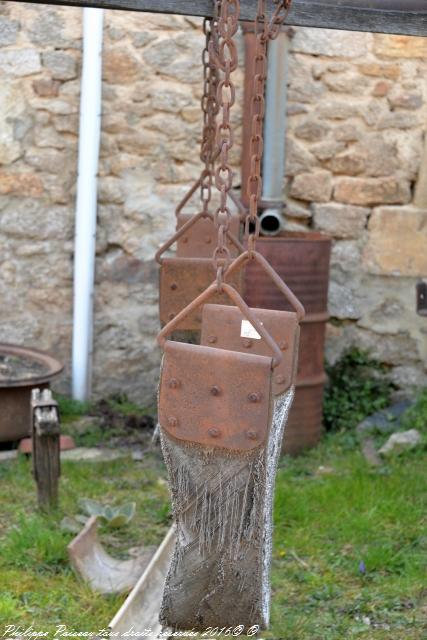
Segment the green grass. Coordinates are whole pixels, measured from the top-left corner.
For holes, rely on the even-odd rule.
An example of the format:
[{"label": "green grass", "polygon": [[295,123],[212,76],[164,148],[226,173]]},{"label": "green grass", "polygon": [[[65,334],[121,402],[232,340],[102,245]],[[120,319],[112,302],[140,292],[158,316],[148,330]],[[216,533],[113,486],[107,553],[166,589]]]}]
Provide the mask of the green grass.
[{"label": "green grass", "polygon": [[[273,595],[273,630],[265,638],[341,640],[345,638],[361,638],[383,640],[427,638],[427,489],[426,468],[427,456],[425,452],[411,453],[391,461],[388,466],[374,470],[369,469],[358,450],[350,450],[344,438],[329,436],[321,447],[296,461],[286,462],[279,471],[276,496],[275,556],[272,579]],[[321,466],[333,469],[331,473],[318,473]]]},{"label": "green grass", "polygon": [[[373,470],[367,467],[352,438],[337,434],[328,436],[319,448],[295,460],[283,459],[278,475],[275,510],[275,543],[272,579],[272,628],[260,637],[278,640],[421,640],[427,637],[427,516],[426,450],[412,452],[391,460],[385,467]],[[37,514],[30,463],[24,459],[2,463],[0,469],[0,638],[5,624],[23,625],[49,631],[52,639],[57,624],[63,624],[77,631],[98,631],[106,626],[123,601],[123,596],[107,597],[94,594],[74,574],[68,564],[66,547],[72,536],[59,527],[62,516],[78,514],[78,498],[85,496],[107,503],[137,502],[137,514],[129,526],[117,531],[102,529],[103,540],[112,553],[121,554],[124,549],[138,545],[159,543],[170,524],[169,500],[164,468],[158,454],[152,453],[139,464],[123,459],[108,463],[63,463],[60,510],[50,516]],[[360,572],[362,562],[367,570]]]}]

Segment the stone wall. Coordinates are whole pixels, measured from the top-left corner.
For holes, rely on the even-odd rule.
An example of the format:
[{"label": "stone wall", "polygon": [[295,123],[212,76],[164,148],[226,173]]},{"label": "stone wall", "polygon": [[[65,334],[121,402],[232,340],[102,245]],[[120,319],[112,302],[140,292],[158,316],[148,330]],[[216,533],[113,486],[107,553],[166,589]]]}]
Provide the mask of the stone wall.
[{"label": "stone wall", "polygon": [[427,122],[427,39],[395,36],[299,29],[293,38],[289,100],[289,122],[287,184],[289,199],[289,222],[292,227],[308,226],[330,234],[334,239],[329,307],[333,319],[329,326],[328,357],[333,360],[348,346],[355,344],[367,349],[391,367],[391,376],[397,385],[406,389],[427,383],[427,324],[415,314],[415,283],[418,277],[427,276],[427,202],[424,179],[419,177],[424,148],[424,133]]},{"label": "stone wall", "polygon": [[[293,38],[289,98],[289,127],[286,189],[289,200],[288,228],[311,227],[329,232],[335,238],[330,303],[333,320],[329,329],[328,354],[333,359],[348,344],[358,342],[391,366],[394,379],[403,387],[426,383],[427,325],[415,315],[414,286],[417,276],[426,275],[427,203],[413,202],[423,148],[423,131],[427,116],[425,83],[427,44],[425,40],[300,29]],[[153,402],[160,358],[154,340],[157,329],[157,270],[153,253],[174,228],[174,205],[199,171],[201,69],[199,53],[203,44],[199,19],[106,11],[105,28],[102,140],[100,173],[95,303],[94,392],[99,395],[122,390],[145,404]],[[77,152],[82,33],[80,9],[1,2],[0,7],[0,252],[1,340],[39,346],[59,354],[68,365],[61,389],[69,389],[72,313],[73,229]],[[237,142],[241,133],[239,107],[234,114]],[[238,184],[239,146],[232,153]],[[241,103],[242,69],[236,75]]]}]

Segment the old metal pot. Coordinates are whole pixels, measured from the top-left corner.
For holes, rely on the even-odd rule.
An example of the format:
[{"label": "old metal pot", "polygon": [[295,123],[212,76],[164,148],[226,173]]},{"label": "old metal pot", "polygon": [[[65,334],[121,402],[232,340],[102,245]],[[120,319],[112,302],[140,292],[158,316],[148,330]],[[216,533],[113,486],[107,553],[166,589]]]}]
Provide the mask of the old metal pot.
[{"label": "old metal pot", "polygon": [[0,366],[3,362],[3,368],[6,368],[5,362],[15,359],[29,365],[28,373],[24,375],[0,375],[0,442],[14,441],[29,436],[31,421],[31,410],[30,406],[31,390],[36,387],[41,389],[48,388],[51,380],[62,372],[63,364],[45,352],[10,344],[0,343]]}]

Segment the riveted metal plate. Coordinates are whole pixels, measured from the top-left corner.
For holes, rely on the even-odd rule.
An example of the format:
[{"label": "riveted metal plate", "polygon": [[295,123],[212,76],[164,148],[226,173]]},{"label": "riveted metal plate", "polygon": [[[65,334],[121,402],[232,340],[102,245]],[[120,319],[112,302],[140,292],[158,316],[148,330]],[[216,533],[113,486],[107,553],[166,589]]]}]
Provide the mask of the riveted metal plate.
[{"label": "riveted metal plate", "polygon": [[159,392],[159,421],[162,428],[174,438],[207,446],[246,451],[259,447],[266,439],[270,423],[271,409],[272,358],[261,355],[246,354],[203,346],[166,341]]},{"label": "riveted metal plate", "polygon": [[[218,232],[212,219],[210,218],[200,218],[183,236],[178,239],[176,253],[177,257],[185,257],[212,258],[213,253],[217,243]],[[239,216],[233,215],[230,220],[229,230],[238,240],[240,233],[240,220]],[[190,214],[179,214],[177,217],[177,231],[194,216]],[[225,244],[229,250],[232,257],[238,256],[238,249],[228,237]]]},{"label": "riveted metal plate", "polygon": [[[214,304],[206,304],[203,309],[202,319],[201,344],[214,346],[219,349],[224,349],[261,355],[271,355],[269,347],[259,336],[237,307],[225,306]],[[290,312],[256,308],[252,310],[255,315],[263,324],[282,350],[283,356],[282,362],[273,370],[273,394],[278,395],[283,393],[295,382],[298,360],[299,336],[300,332],[296,313]]]},{"label": "riveted metal plate", "polygon": [[[207,258],[164,258],[160,268],[160,319],[162,326],[166,324],[208,287],[215,279],[216,275],[213,268],[212,260]],[[178,330],[200,330],[201,324],[201,309],[186,318]],[[243,286],[243,273],[236,272],[226,281],[241,293]],[[231,304],[226,296],[219,294],[212,299],[224,305]]]}]

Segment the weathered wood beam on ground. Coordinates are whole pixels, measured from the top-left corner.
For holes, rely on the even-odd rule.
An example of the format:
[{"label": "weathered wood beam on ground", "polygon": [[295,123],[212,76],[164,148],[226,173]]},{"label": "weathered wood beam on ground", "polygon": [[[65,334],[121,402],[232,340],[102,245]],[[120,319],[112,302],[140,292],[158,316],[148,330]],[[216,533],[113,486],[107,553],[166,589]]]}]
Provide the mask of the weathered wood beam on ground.
[{"label": "weathered wood beam on ground", "polygon": [[[427,36],[427,0],[293,0],[287,23],[291,25],[374,32]],[[212,16],[213,0],[49,0],[43,4],[71,5],[83,7],[87,6],[111,9],[129,10],[158,13],[169,13],[196,16]],[[248,21],[254,19],[257,5],[256,0],[241,0],[241,20]],[[273,0],[269,0],[269,10],[273,10]],[[36,0],[29,1],[42,4]]]}]

